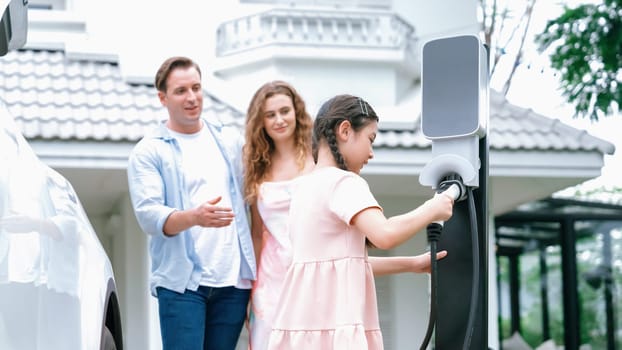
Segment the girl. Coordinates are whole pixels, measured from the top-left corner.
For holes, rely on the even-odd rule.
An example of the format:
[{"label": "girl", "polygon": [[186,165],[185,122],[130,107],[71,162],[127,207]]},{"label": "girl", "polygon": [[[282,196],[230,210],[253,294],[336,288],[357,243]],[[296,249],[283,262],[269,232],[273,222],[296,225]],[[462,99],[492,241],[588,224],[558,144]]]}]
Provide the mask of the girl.
[{"label": "girl", "polygon": [[[245,181],[245,195],[251,205],[252,227],[252,234],[258,262],[258,274],[251,293],[251,305],[248,322],[249,334],[249,348],[253,350],[265,350],[272,327],[272,322],[287,269],[291,262],[291,246],[288,232],[286,227],[289,209],[290,191],[295,179],[300,175],[310,172],[314,166],[311,148],[311,135],[312,121],[305,107],[305,102],[291,85],[283,81],[273,81],[265,84],[257,90],[249,105],[246,122],[246,141],[244,149]],[[376,275],[403,272],[425,272],[430,270],[430,259],[428,253],[413,257],[386,257],[370,258]],[[436,256],[441,259],[447,253],[443,251]]]},{"label": "girl", "polygon": [[402,215],[386,218],[364,179],[359,176],[360,170],[373,156],[372,145],[378,129],[378,117],[370,105],[358,97],[347,95],[339,95],[323,103],[313,127],[313,155],[316,165],[311,172],[298,178],[292,186],[288,226],[291,242],[292,261],[285,276],[267,349],[338,349],[384,349],[379,325],[376,296],[372,268],[367,256],[366,242],[380,249],[390,249],[406,241],[432,221],[445,221],[452,215],[453,199],[446,195],[436,195],[418,208]]}]

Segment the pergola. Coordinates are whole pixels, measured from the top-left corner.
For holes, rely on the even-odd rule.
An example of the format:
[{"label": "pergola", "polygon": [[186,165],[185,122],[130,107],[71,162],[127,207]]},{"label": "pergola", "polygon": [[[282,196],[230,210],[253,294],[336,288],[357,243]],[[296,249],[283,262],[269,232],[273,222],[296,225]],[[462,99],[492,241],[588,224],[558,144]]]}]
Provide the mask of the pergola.
[{"label": "pergola", "polygon": [[[565,349],[580,349],[580,320],[581,308],[578,290],[579,279],[577,265],[577,240],[591,236],[602,235],[602,258],[596,269],[580,276],[591,286],[596,288],[603,284],[606,316],[607,349],[612,350],[616,347],[615,334],[616,330],[615,321],[614,284],[612,264],[612,230],[622,230],[622,206],[618,205],[557,198],[547,198],[521,207],[514,211],[495,218],[497,258],[507,257],[508,261],[510,321],[511,333],[521,332],[520,311],[520,258],[526,253],[538,253],[539,257],[542,337],[544,341],[551,338],[549,316],[548,289],[551,285],[548,280],[548,269],[546,257],[548,247],[559,246],[561,253],[561,268],[562,284],[564,336]],[[500,275],[498,270],[498,284]]]}]

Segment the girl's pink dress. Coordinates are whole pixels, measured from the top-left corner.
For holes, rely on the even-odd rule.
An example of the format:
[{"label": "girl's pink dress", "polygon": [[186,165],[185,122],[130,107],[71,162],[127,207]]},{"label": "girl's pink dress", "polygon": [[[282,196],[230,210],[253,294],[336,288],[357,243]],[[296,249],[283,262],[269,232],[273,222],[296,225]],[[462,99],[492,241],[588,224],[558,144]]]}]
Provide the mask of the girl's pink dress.
[{"label": "girl's pink dress", "polygon": [[379,206],[364,179],[353,173],[330,167],[315,170],[310,174],[299,177],[292,187],[292,198],[290,207],[289,228],[292,247],[292,263],[288,269],[278,303],[278,307],[267,349],[292,350],[318,349],[325,350],[346,350],[383,349],[383,341],[379,324],[375,286],[371,267],[368,261],[364,235],[350,224],[353,217],[364,209]]},{"label": "girl's pink dress", "polygon": [[293,180],[277,182],[265,182],[260,185],[257,206],[264,225],[261,254],[258,267],[257,278],[253,285],[251,296],[251,306],[248,325],[249,329],[249,350],[265,350],[272,327],[278,299],[287,270],[291,262],[291,246],[287,229],[287,223],[290,201],[290,188]]}]

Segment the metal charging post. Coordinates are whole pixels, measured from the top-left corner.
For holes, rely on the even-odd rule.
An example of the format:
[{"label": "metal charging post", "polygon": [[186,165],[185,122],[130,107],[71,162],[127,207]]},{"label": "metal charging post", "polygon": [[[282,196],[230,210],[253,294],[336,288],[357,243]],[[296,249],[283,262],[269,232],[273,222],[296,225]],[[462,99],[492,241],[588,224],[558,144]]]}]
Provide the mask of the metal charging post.
[{"label": "metal charging post", "polygon": [[423,46],[422,75],[422,112],[421,125],[424,136],[432,141],[432,159],[422,170],[419,180],[422,185],[441,190],[448,179],[459,179],[468,191],[468,195],[455,202],[453,216],[442,225],[442,233],[438,239],[438,250],[448,250],[447,257],[437,262],[435,299],[437,304],[430,310],[435,310],[434,348],[440,350],[475,349],[480,350],[488,348],[488,294],[488,148],[487,131],[489,102],[488,93],[489,86],[488,51],[476,36],[466,35],[432,40]]}]

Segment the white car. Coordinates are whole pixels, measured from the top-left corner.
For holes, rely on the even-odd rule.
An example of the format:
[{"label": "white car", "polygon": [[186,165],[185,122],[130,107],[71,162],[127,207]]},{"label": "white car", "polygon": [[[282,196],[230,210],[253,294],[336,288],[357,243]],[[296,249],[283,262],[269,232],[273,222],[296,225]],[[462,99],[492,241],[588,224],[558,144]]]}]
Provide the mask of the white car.
[{"label": "white car", "polygon": [[72,186],[63,176],[40,161],[23,136],[0,98],[0,349],[7,350],[63,350],[122,349],[122,334],[118,298],[111,264]]}]

